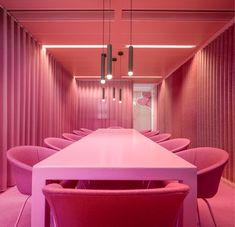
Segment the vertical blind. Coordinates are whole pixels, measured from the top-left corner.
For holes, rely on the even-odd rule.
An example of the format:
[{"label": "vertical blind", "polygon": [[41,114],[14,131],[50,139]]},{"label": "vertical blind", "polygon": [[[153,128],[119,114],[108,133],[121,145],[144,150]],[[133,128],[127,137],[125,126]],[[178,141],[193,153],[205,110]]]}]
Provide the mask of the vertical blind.
[{"label": "vertical blind", "polygon": [[7,14],[5,10],[0,8],[0,111],[0,191],[6,189],[7,183],[7,177],[11,185],[11,179],[7,173],[6,151],[11,147],[18,145],[43,145],[43,138],[50,136],[56,136],[60,137],[63,132],[72,130],[78,127],[78,94],[76,82],[70,74],[64,70],[62,66],[56,62],[52,56],[44,51],[41,47],[12,17]]},{"label": "vertical blind", "polygon": [[226,150],[230,154],[229,163],[226,168],[224,175],[230,181],[235,182],[235,69],[234,24],[206,47],[200,51],[190,60],[181,67],[171,76],[158,86],[158,126],[161,131],[168,131],[172,133],[174,137],[188,137],[192,142],[192,147],[203,146],[207,146],[218,147]]}]

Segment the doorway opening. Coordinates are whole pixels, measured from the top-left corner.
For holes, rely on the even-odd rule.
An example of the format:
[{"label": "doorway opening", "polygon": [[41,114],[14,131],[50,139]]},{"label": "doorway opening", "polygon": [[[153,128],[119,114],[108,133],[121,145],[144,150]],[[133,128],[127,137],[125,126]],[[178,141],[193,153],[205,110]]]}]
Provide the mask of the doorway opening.
[{"label": "doorway opening", "polygon": [[133,87],[133,128],[137,130],[143,130],[147,129],[154,130],[156,127],[156,87],[152,84],[143,84],[135,83]]}]

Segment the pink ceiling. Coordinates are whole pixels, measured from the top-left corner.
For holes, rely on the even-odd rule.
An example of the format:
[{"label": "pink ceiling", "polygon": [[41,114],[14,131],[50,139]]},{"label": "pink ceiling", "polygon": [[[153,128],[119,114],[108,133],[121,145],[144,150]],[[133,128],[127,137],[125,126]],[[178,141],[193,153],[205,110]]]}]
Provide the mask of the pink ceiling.
[{"label": "pink ceiling", "polygon": [[[139,76],[160,76],[165,77],[184,61],[219,30],[225,26],[234,16],[234,0],[181,0],[177,1],[167,0],[133,0],[133,40],[133,44],[167,44],[196,45],[196,48],[190,49],[134,49],[134,75]],[[8,10],[10,14],[14,15],[21,24],[42,44],[102,44],[102,4],[102,0],[94,0],[90,1],[78,0],[0,0],[0,4]],[[110,24],[111,30],[110,35],[110,39],[113,46],[113,57],[117,57],[118,61],[114,63],[114,78],[118,79],[127,75],[127,50],[124,45],[129,43],[129,36],[130,26],[129,17],[130,1],[126,0],[105,0],[105,8],[109,10],[109,2],[111,2],[111,14],[112,19]],[[82,76],[99,76],[100,70],[100,59],[101,49],[49,49],[50,53],[73,75]],[[108,27],[109,23],[107,19],[105,23],[105,43],[108,43]],[[149,79],[139,80],[139,79],[134,82],[158,82],[158,79]],[[118,58],[117,51],[124,51],[124,56]]]}]

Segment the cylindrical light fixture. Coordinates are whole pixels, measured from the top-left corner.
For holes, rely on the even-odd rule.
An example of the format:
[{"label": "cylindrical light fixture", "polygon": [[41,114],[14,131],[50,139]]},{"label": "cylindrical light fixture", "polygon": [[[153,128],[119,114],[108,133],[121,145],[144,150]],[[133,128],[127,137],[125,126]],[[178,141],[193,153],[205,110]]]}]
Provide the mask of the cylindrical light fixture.
[{"label": "cylindrical light fixture", "polygon": [[133,53],[132,38],[132,22],[133,24],[132,15],[132,0],[130,0],[130,41],[129,52],[128,71],[128,75],[131,76],[133,75]]},{"label": "cylindrical light fixture", "polygon": [[104,103],[105,99],[105,88],[103,86],[102,91],[102,100]]},{"label": "cylindrical light fixture", "polygon": [[113,87],[113,101],[115,101],[115,87]]},{"label": "cylindrical light fixture", "polygon": [[112,79],[112,46],[113,45],[109,44],[107,46],[107,78],[108,80]]},{"label": "cylindrical light fixture", "polygon": [[122,89],[119,89],[119,103],[122,103]]},{"label": "cylindrical light fixture", "polygon": [[133,46],[130,45],[129,48],[129,54],[128,69],[128,75],[131,76],[133,75]]},{"label": "cylindrical light fixture", "polygon": [[100,80],[101,84],[105,84],[105,58],[106,56],[103,52],[101,55],[101,82]]}]

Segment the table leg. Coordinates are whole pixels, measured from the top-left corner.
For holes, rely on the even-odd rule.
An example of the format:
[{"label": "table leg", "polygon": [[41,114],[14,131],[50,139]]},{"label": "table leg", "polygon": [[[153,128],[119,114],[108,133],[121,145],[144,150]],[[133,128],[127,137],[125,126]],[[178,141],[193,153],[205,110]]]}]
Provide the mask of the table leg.
[{"label": "table leg", "polygon": [[42,192],[42,189],[46,182],[44,178],[40,177],[40,176],[37,172],[33,172],[32,185],[32,202],[31,221],[31,226],[36,227],[44,227],[45,219],[45,200],[44,196]]},{"label": "table leg", "polygon": [[197,226],[197,178],[196,171],[193,171],[193,170],[185,176],[183,180],[183,183],[187,184],[190,188],[189,194],[187,196],[184,201],[183,212],[183,226],[185,227],[189,227]]}]

